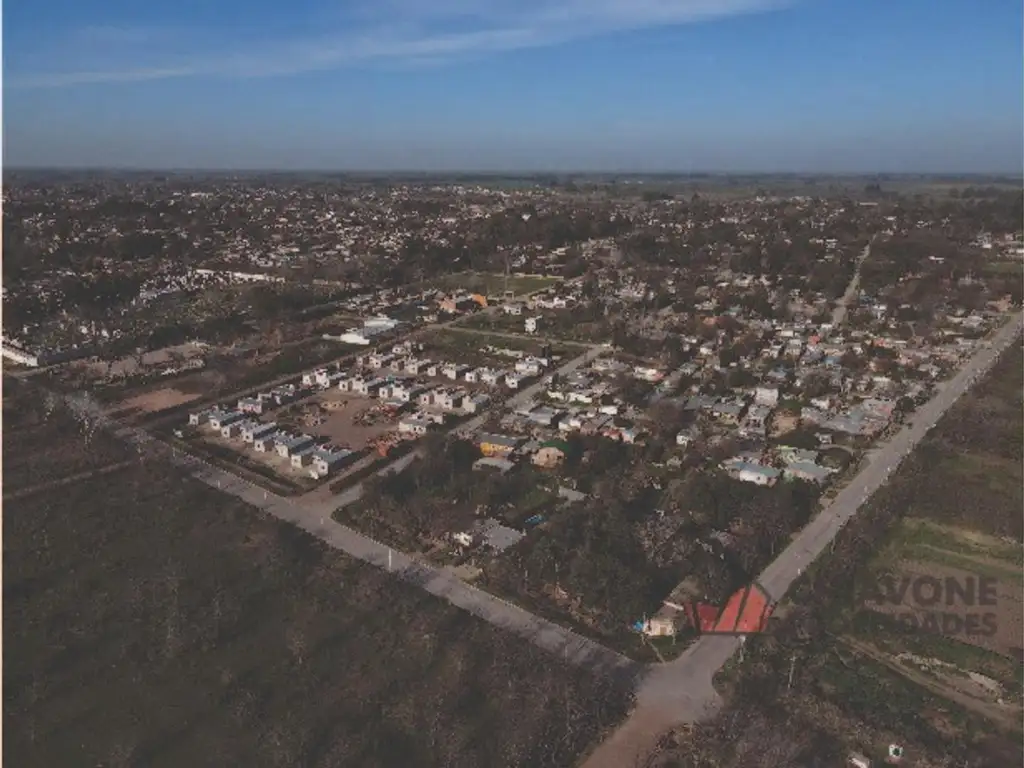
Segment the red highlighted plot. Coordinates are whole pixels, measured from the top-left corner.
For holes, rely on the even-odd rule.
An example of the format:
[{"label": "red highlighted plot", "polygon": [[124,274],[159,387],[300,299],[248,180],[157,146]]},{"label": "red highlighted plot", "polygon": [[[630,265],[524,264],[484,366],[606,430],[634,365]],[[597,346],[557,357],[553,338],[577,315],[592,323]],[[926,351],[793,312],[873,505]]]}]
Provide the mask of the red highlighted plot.
[{"label": "red highlighted plot", "polygon": [[768,621],[774,606],[764,589],[755,582],[739,590],[731,596],[724,607],[717,606],[701,602],[691,603],[686,606],[688,617],[693,625],[703,634],[722,634],[731,635],[760,633],[766,631]]}]

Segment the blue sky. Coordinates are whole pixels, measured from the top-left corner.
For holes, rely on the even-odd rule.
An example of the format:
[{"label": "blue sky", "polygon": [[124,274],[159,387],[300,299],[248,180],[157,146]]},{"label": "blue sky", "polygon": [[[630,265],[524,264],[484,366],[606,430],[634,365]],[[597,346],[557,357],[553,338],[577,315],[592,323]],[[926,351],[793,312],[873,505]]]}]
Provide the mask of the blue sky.
[{"label": "blue sky", "polygon": [[36,0],[6,4],[3,17],[4,165],[212,168],[717,171],[1021,172],[1024,150],[1024,73],[1020,0],[289,0]]}]

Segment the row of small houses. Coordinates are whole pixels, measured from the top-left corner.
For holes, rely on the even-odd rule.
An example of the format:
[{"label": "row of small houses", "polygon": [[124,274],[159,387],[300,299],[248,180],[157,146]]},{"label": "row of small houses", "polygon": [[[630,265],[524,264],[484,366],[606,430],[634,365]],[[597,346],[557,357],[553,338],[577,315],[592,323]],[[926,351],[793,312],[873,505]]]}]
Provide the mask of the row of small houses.
[{"label": "row of small houses", "polygon": [[237,403],[237,410],[242,413],[260,415],[271,408],[285,405],[301,397],[305,394],[302,389],[293,384],[287,384],[276,387],[268,392],[258,394],[254,396],[240,398]]},{"label": "row of small houses", "polygon": [[[541,375],[551,364],[551,359],[529,355],[517,360],[511,370],[502,370],[486,367],[478,367],[451,362],[437,361],[381,352],[358,356],[356,362],[359,367],[380,370],[386,369],[415,376],[423,375],[436,378],[447,378],[453,381],[463,380],[469,383],[481,383],[494,386],[504,383],[511,388],[517,388],[523,379]],[[305,382],[318,383],[322,386],[332,386],[332,381],[338,381],[347,374],[336,370],[321,369],[303,377]]]},{"label": "row of small houses", "polygon": [[346,373],[322,369],[304,376],[304,384],[315,385],[325,389],[334,388],[344,392],[378,399],[394,406],[413,404],[426,408],[433,408],[448,412],[477,413],[490,402],[490,396],[480,393],[472,394],[459,387],[439,387],[412,379],[393,376],[350,375]]},{"label": "row of small houses", "polygon": [[288,459],[295,469],[309,468],[310,475],[316,480],[325,477],[356,458],[357,452],[347,449],[320,443],[313,436],[291,433],[281,429],[273,422],[265,423],[250,419],[245,413],[235,410],[226,410],[217,407],[189,415],[189,423],[193,426],[207,426],[219,432],[226,439],[241,439],[242,443],[249,445],[257,452],[264,453],[276,452],[282,459]]}]

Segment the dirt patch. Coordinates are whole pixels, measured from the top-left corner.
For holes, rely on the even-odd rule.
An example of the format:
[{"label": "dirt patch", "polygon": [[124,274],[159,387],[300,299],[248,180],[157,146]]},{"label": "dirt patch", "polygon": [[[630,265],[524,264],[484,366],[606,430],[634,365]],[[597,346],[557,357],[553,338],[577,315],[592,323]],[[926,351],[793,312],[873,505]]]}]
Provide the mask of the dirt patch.
[{"label": "dirt patch", "polygon": [[160,412],[195,400],[200,397],[199,393],[186,393],[174,387],[167,387],[136,395],[122,402],[122,408],[149,413]]},{"label": "dirt patch", "polygon": [[798,427],[800,419],[798,415],[781,412],[774,415],[772,419],[771,430],[771,437],[777,437],[792,431]]},{"label": "dirt patch", "polygon": [[379,401],[335,390],[330,390],[317,397],[315,402],[321,406],[320,415],[324,420],[312,429],[318,434],[328,438],[334,444],[358,450],[366,446],[368,442],[396,429],[397,421],[394,417],[389,418],[381,414],[374,423],[359,423],[358,418],[362,413],[377,408]]},{"label": "dirt patch", "polygon": [[195,358],[202,358],[205,353],[203,349],[193,344],[184,344],[147,352],[139,357],[127,357],[112,361],[104,361],[88,362],[83,364],[88,373],[96,377],[111,376],[129,376],[138,374],[150,368],[165,368],[171,366],[183,366],[186,362]]}]

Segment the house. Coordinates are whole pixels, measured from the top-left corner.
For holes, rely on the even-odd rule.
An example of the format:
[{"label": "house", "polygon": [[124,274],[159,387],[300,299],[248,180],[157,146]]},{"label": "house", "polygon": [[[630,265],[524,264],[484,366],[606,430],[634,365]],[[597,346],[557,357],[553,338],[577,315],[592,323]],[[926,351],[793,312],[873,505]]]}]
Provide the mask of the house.
[{"label": "house", "polygon": [[466,373],[471,370],[470,366],[450,363],[444,365],[441,370],[441,374],[447,378],[454,381],[465,376]]},{"label": "house", "polygon": [[363,379],[357,382],[355,392],[374,398],[387,383],[386,379],[378,377],[369,380]]},{"label": "house", "polygon": [[237,411],[216,408],[210,411],[208,419],[209,425],[215,430],[220,430],[226,425],[236,422],[241,421],[245,418],[244,414]]},{"label": "house", "polygon": [[473,470],[481,470],[488,469],[497,470],[500,474],[504,475],[515,467],[515,463],[506,459],[492,456],[490,457],[484,457],[477,460],[473,463]]},{"label": "house", "polygon": [[381,399],[405,403],[411,402],[413,398],[413,391],[414,383],[408,383],[400,381],[391,381],[382,386],[378,394]]},{"label": "house", "polygon": [[750,461],[740,457],[736,457],[723,462],[723,467],[740,481],[747,482],[762,486],[771,486],[775,484],[782,473],[778,470],[772,467],[762,465],[754,461]]},{"label": "house", "polygon": [[250,397],[240,398],[237,403],[237,410],[243,413],[260,415],[264,412],[270,395],[261,395],[256,397]]},{"label": "house", "polygon": [[440,388],[423,391],[417,393],[416,400],[421,407],[435,406],[448,411],[456,410],[462,406],[465,393],[459,389],[449,389]]},{"label": "house", "polygon": [[323,389],[329,389],[337,386],[340,381],[347,378],[347,374],[339,371],[333,371],[318,380],[318,385]]},{"label": "house", "polygon": [[727,402],[721,402],[712,406],[711,413],[723,423],[733,425],[738,424],[740,416],[744,408],[743,403]]},{"label": "house", "polygon": [[276,431],[277,427],[275,422],[265,423],[250,421],[243,426],[241,432],[243,443],[251,444],[264,437],[272,434]]},{"label": "house", "polygon": [[515,371],[524,376],[538,376],[543,372],[545,365],[543,361],[538,358],[531,356],[515,362]]},{"label": "house", "polygon": [[311,445],[307,447],[291,453],[290,458],[291,465],[295,468],[301,468],[312,464],[314,457],[315,446]]},{"label": "house", "polygon": [[198,426],[206,423],[209,419],[211,414],[211,410],[204,410],[189,415],[189,424],[192,426]]},{"label": "house", "polygon": [[462,401],[462,409],[467,413],[478,413],[486,408],[490,401],[490,397],[485,394],[475,394],[466,398]]},{"label": "house", "polygon": [[509,373],[504,376],[504,382],[507,387],[511,389],[518,389],[520,385],[521,381],[520,376],[514,373]]},{"label": "house", "polygon": [[288,403],[296,399],[299,394],[298,388],[293,384],[288,384],[274,388],[269,395],[276,405],[280,406]]},{"label": "house", "polygon": [[326,477],[341,466],[355,454],[352,450],[324,446],[313,450],[313,466],[310,473],[315,479]]},{"label": "house", "polygon": [[538,467],[547,468],[554,468],[559,466],[564,462],[569,451],[569,445],[565,441],[559,440],[552,440],[541,444],[540,449],[532,456],[532,463]]},{"label": "house", "polygon": [[645,621],[639,621],[633,627],[648,637],[674,637],[678,631],[677,621],[680,611],[668,606],[662,606],[656,614]]},{"label": "house", "polygon": [[272,451],[279,441],[286,439],[288,434],[276,430],[267,434],[253,438],[253,447],[256,452],[268,452]]},{"label": "house", "polygon": [[420,360],[413,358],[411,358],[405,361],[404,370],[407,372],[414,375],[418,375],[425,372],[434,364],[433,361],[427,360]]},{"label": "house", "polygon": [[316,383],[318,375],[327,373],[326,369],[317,369],[317,370],[303,374],[301,381],[304,386],[312,386]]},{"label": "house", "polygon": [[448,314],[454,314],[475,309],[481,306],[472,296],[466,295],[459,295],[442,299],[439,304],[440,310]]},{"label": "house", "polygon": [[787,465],[783,471],[786,477],[808,481],[819,485],[825,483],[833,472],[832,470],[817,464],[812,461],[796,461]]},{"label": "house", "polygon": [[224,424],[221,428],[220,432],[222,437],[226,439],[231,439],[237,437],[241,432],[245,420],[239,420]]},{"label": "house", "polygon": [[417,412],[401,419],[398,424],[398,431],[403,434],[409,435],[420,436],[425,435],[430,428],[434,425],[434,421],[421,413]]},{"label": "house", "polygon": [[537,332],[541,318],[540,316],[533,316],[525,319],[524,328],[525,326],[525,332],[533,334]]},{"label": "house", "polygon": [[524,308],[523,304],[519,303],[506,303],[502,308],[505,314],[513,316],[518,316],[522,315]]},{"label": "house", "polygon": [[289,458],[295,454],[303,451],[314,446],[315,442],[311,436],[305,435],[291,436],[285,435],[275,443],[275,448],[278,455],[283,458]]},{"label": "house", "polygon": [[483,433],[477,436],[477,443],[483,455],[488,457],[495,456],[503,458],[513,453],[521,442],[519,438],[486,433]]},{"label": "house", "polygon": [[561,416],[562,412],[546,406],[541,406],[528,411],[524,416],[529,422],[543,426],[552,426]]}]

